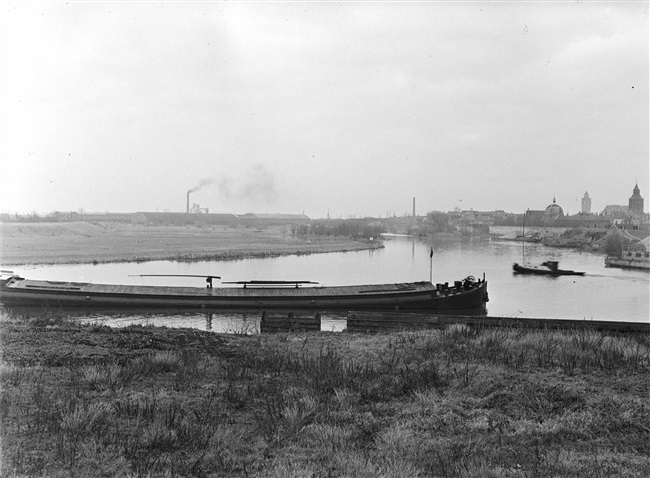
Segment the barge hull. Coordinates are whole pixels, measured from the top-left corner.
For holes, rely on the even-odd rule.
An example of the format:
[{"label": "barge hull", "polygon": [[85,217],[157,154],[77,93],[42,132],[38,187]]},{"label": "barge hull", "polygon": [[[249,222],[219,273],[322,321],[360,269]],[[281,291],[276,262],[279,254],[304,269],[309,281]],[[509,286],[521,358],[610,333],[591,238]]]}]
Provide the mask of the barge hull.
[{"label": "barge hull", "polygon": [[440,290],[429,282],[329,287],[279,288],[207,288],[138,286],[36,281],[14,277],[2,283],[0,290],[0,302],[4,305],[48,305],[72,307],[135,307],[220,308],[224,309],[257,308],[279,309],[286,308],[314,309],[419,310],[446,310],[482,308],[487,300],[487,281],[481,281],[470,285]]}]

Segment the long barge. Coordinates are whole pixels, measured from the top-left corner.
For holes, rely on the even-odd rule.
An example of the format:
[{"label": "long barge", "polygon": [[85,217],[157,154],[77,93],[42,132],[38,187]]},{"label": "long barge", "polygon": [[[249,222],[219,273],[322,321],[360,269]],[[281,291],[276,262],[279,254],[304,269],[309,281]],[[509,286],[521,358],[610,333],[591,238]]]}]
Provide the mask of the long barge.
[{"label": "long barge", "polygon": [[423,282],[344,286],[302,286],[309,281],[259,281],[237,282],[239,286],[227,287],[212,287],[210,279],[208,287],[150,286],[99,284],[77,282],[68,282],[26,279],[17,275],[0,279],[0,302],[4,305],[48,305],[74,307],[159,307],[232,309],[245,308],[281,309],[280,308],[337,310],[470,310],[484,307],[488,299],[486,278],[476,280],[471,276],[452,285]]}]

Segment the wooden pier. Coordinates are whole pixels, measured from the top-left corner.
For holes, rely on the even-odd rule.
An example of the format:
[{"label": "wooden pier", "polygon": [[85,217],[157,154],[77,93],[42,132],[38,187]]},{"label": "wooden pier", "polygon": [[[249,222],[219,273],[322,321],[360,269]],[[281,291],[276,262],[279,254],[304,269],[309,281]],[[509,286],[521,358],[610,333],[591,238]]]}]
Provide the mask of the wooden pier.
[{"label": "wooden pier", "polygon": [[320,313],[310,314],[303,313],[299,315],[291,311],[278,311],[268,312],[264,311],[260,321],[260,332],[265,333],[290,332],[321,331],[321,318]]},{"label": "wooden pier", "polygon": [[354,311],[349,313],[347,317],[347,332],[368,332],[375,333],[404,330],[439,329],[454,324],[485,328],[495,327],[559,330],[592,330],[625,333],[650,333],[650,323],[564,319],[515,318],[505,317],[475,316],[464,316],[385,312]]},{"label": "wooden pier", "polygon": [[[650,334],[650,323],[567,319],[514,318],[508,317],[452,315],[394,312],[363,311],[352,311],[347,314],[347,333],[388,333],[397,331],[439,329],[454,325],[462,325],[473,328],[511,328],[535,330],[589,330],[630,334]],[[265,333],[290,332],[316,332],[321,330],[321,313],[306,311],[285,311],[262,312],[260,323],[260,332]]]}]

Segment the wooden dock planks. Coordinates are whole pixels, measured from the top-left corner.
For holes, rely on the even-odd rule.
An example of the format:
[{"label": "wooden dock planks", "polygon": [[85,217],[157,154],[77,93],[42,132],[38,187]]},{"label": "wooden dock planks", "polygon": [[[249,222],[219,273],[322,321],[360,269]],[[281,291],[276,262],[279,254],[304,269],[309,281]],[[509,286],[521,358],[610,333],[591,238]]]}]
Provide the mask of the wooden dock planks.
[{"label": "wooden dock planks", "polygon": [[396,330],[411,330],[441,328],[450,325],[456,324],[474,327],[499,327],[537,329],[562,330],[572,329],[579,330],[594,330],[627,333],[650,333],[650,323],[564,319],[514,318],[504,317],[439,315],[390,312],[376,312],[357,311],[348,313],[347,322],[347,331],[352,332],[380,332]]},{"label": "wooden dock planks", "polygon": [[406,330],[440,328],[441,324],[437,316],[423,314],[405,313],[362,312],[349,312],[347,319],[347,330],[350,332],[376,332],[396,330]]},{"label": "wooden dock planks", "polygon": [[260,321],[260,331],[264,333],[289,332],[321,331],[321,318],[320,313],[310,314],[300,313],[300,315],[290,311],[280,311],[268,312],[264,311]]}]

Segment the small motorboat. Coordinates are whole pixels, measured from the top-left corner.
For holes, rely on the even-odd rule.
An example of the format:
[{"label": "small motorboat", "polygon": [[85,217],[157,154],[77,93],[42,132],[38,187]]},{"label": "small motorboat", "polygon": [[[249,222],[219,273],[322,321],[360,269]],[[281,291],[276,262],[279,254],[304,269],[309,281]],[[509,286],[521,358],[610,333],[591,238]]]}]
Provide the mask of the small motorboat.
[{"label": "small motorboat", "polygon": [[585,272],[563,269],[559,269],[558,265],[558,261],[544,261],[541,265],[523,264],[514,263],[513,268],[514,273],[519,274],[549,275],[551,276],[572,275],[584,275]]}]

